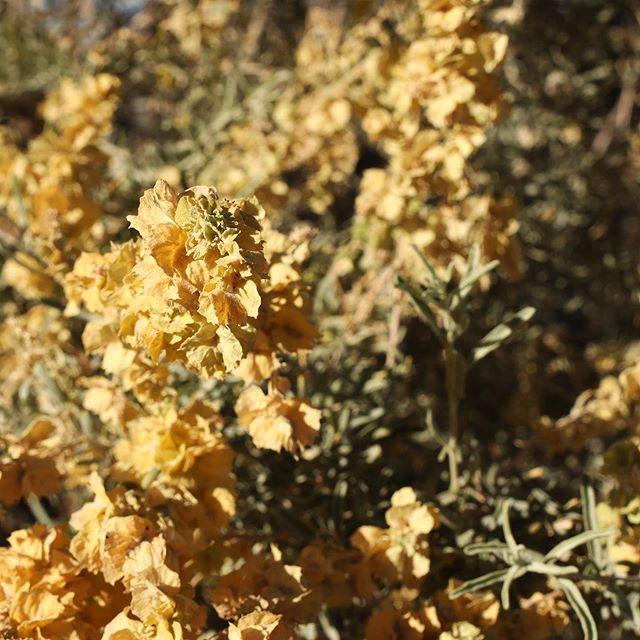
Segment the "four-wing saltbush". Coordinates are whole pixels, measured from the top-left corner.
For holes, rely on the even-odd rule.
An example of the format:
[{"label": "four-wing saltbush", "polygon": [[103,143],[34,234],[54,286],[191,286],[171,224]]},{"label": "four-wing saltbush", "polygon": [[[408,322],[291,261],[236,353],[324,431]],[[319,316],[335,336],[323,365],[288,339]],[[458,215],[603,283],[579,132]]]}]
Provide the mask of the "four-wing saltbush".
[{"label": "four-wing saltbush", "polygon": [[[638,347],[602,322],[581,322],[577,292],[595,267],[588,262],[563,270],[556,283],[570,298],[560,311],[548,303],[547,252],[568,244],[551,205],[534,221],[516,213],[541,191],[504,186],[486,154],[509,127],[508,106],[523,83],[515,34],[530,7],[478,0],[338,1],[149,0],[127,13],[89,0],[47,3],[9,1],[0,12],[0,39],[7,58],[0,80],[0,637],[45,640],[340,640],[465,640],[624,637],[640,624],[640,446],[637,415],[640,390]],[[590,118],[603,125],[588,153],[597,164],[633,117],[637,59],[625,52],[623,84],[611,111]],[[620,253],[630,311],[615,311],[637,328],[637,262]],[[638,132],[616,168],[633,183]],[[594,21],[620,33],[629,16],[603,13]],[[620,235],[637,238],[637,224],[620,211]],[[633,49],[634,36],[614,36],[616,55]],[[557,96],[562,84],[552,73],[538,83]],[[573,126],[556,136],[569,145],[583,134]],[[604,235],[601,220],[587,229],[593,242]],[[515,138],[537,140],[529,122]],[[526,175],[526,167],[515,161],[508,175]],[[552,48],[555,63],[562,64],[564,48]],[[618,264],[611,250],[602,261]]]}]

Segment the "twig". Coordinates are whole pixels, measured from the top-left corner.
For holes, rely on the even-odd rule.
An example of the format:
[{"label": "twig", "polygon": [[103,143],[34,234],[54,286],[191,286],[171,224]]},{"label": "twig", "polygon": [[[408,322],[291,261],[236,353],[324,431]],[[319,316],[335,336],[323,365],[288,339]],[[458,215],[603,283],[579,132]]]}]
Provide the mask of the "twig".
[{"label": "twig", "polygon": [[636,89],[634,84],[630,82],[626,82],[623,86],[619,97],[614,106],[606,118],[604,125],[595,138],[592,144],[591,150],[596,160],[602,158],[607,152],[616,133],[628,128],[630,124],[633,107],[635,103],[636,93]]}]

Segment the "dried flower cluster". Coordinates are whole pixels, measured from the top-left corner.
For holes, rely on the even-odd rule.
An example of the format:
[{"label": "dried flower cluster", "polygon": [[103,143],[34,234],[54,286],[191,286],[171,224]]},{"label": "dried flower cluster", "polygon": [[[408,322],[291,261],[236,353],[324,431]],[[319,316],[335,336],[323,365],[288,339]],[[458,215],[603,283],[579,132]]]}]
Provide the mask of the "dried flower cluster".
[{"label": "dried flower cluster", "polygon": [[[491,640],[623,637],[640,621],[640,351],[633,332],[639,325],[636,247],[640,231],[629,202],[638,202],[637,23],[610,3],[589,17],[585,45],[572,52],[569,21],[542,54],[537,41],[521,45],[526,14],[541,43],[559,26],[540,19],[534,2],[506,6],[486,0],[400,0],[326,1],[152,0],[106,11],[94,0],[54,3],[10,0],[0,13],[0,41],[7,56],[0,75],[0,633],[7,640]],[[548,193],[558,181],[576,202],[592,169],[596,191],[615,176],[629,193],[596,218],[555,207]],[[543,90],[537,113],[571,103],[565,92],[582,85],[575,121],[548,131],[522,119],[522,104]],[[578,149],[591,138],[572,174],[531,176],[536,159],[513,150]],[[575,56],[579,83],[558,70]],[[547,60],[534,83],[529,76],[537,55]],[[547,6],[557,22],[574,9]],[[610,25],[605,46],[589,34]],[[515,104],[516,120],[506,120],[508,104]],[[616,71],[619,87],[602,80]]]},{"label": "dried flower cluster", "polygon": [[[487,259],[499,259],[508,273],[515,277],[519,272],[514,201],[471,193],[477,190],[467,166],[470,156],[486,141],[485,130],[500,119],[505,111],[495,73],[506,52],[507,36],[488,29],[482,18],[482,2],[437,2],[428,0],[408,3],[388,2],[367,19],[344,30],[331,8],[313,7],[307,18],[307,29],[296,52],[296,66],[285,93],[274,103],[272,123],[257,118],[231,126],[222,147],[201,175],[216,182],[226,193],[252,189],[270,213],[293,208],[308,208],[320,215],[337,207],[363,153],[380,155],[382,167],[364,168],[355,199],[355,240],[376,249],[395,245],[398,256],[407,256],[409,243],[416,243],[440,264],[446,264],[453,255],[465,256],[472,243],[479,242]],[[289,175],[302,177],[292,185]]]},{"label": "dried flower cluster", "polygon": [[106,178],[108,156],[99,146],[110,133],[118,96],[119,80],[111,74],[86,77],[79,82],[64,79],[55,91],[50,93],[39,108],[44,124],[43,133],[29,141],[26,151],[21,151],[7,127],[0,127],[1,154],[0,159],[0,207],[4,208],[27,250],[18,252],[3,265],[2,276],[7,283],[15,287],[27,298],[51,297],[55,290],[55,283],[79,251],[104,237],[100,207],[93,192]]},{"label": "dried flower cluster", "polygon": [[[72,314],[83,305],[90,313],[104,313],[104,320],[90,322],[85,330],[85,346],[93,352],[100,351],[108,358],[115,338],[127,348],[156,364],[162,362],[179,362],[202,377],[222,377],[236,369],[257,343],[268,373],[276,350],[293,351],[310,347],[317,335],[301,312],[306,302],[298,284],[299,277],[294,267],[276,259],[270,266],[266,261],[261,234],[264,213],[255,199],[231,200],[220,198],[214,188],[195,187],[178,195],[166,182],[160,181],[141,198],[138,215],[130,217],[131,226],[141,234],[141,241],[128,243],[106,255],[83,254],[66,280],[66,295],[73,304],[66,311]],[[273,328],[266,338],[264,327],[257,336],[257,326]],[[268,278],[263,299],[263,281]]]}]

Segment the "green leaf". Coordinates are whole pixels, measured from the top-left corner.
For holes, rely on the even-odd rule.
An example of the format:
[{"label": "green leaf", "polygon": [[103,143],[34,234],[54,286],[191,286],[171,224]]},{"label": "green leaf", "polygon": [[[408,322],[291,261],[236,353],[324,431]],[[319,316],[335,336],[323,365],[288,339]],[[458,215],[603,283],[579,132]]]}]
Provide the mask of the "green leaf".
[{"label": "green leaf", "polygon": [[412,247],[425,267],[427,268],[432,279],[436,284],[441,282],[434,268],[426,257],[415,244],[411,244]]},{"label": "green leaf", "polygon": [[458,286],[458,293],[461,298],[465,298],[470,292],[474,284],[482,277],[497,267],[499,263],[496,259],[482,266],[478,266],[470,273],[468,272],[462,277]]},{"label": "green leaf", "polygon": [[558,559],[568,552],[576,547],[596,539],[612,535],[616,532],[616,528],[610,528],[605,530],[587,531],[581,533],[561,542],[555,546],[545,555],[545,559]]},{"label": "green leaf", "polygon": [[557,578],[558,584],[565,594],[569,603],[576,614],[579,620],[583,630],[585,640],[597,640],[598,636],[597,627],[586,602],[576,584],[570,580],[565,578]]},{"label": "green leaf", "polygon": [[497,325],[482,338],[472,352],[472,364],[477,362],[496,349],[508,338],[512,335],[514,327],[528,321],[534,314],[536,310],[532,307],[525,307],[516,313],[508,317],[501,323]]},{"label": "green leaf", "polygon": [[449,596],[451,599],[455,599],[465,594],[481,590],[504,579],[510,569],[501,569],[486,574],[477,578],[472,579],[460,585],[455,589],[450,592]]},{"label": "green leaf", "polygon": [[419,286],[400,276],[397,278],[397,287],[409,294],[415,306],[421,314],[423,319],[437,338],[441,341],[443,340],[443,335],[441,330],[438,326],[436,318],[428,304],[423,298],[421,290]]},{"label": "green leaf", "polygon": [[505,324],[499,324],[486,334],[479,342],[472,352],[472,362],[475,363],[481,360],[487,355],[499,347],[503,341],[507,339],[512,334],[512,330]]}]

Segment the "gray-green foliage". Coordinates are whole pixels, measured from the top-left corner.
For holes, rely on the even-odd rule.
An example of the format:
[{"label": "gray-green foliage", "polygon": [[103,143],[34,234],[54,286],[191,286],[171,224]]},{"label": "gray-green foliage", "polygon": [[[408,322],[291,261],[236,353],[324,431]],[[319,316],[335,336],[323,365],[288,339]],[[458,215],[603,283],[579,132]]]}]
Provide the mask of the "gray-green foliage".
[{"label": "gray-green foliage", "polygon": [[525,307],[512,314],[507,314],[469,350],[463,352],[458,345],[458,340],[472,324],[472,315],[468,302],[475,285],[498,266],[497,260],[482,264],[479,245],[472,245],[464,273],[456,280],[454,263],[450,262],[442,278],[425,255],[414,247],[428,273],[428,280],[424,283],[418,283],[403,277],[398,277],[397,286],[408,294],[419,312],[421,317],[441,344],[446,372],[446,386],[448,405],[449,438],[443,449],[449,460],[450,490],[455,493],[459,490],[458,469],[460,427],[458,417],[458,404],[464,396],[467,374],[472,367],[506,341],[516,328],[523,325],[533,317],[535,310],[531,307]]},{"label": "gray-green foliage", "polygon": [[505,543],[494,541],[468,545],[464,550],[467,555],[492,555],[508,565],[507,568],[494,571],[464,583],[451,592],[451,598],[457,598],[466,593],[482,590],[495,583],[502,582],[501,593],[502,606],[508,610],[510,606],[510,589],[513,582],[527,573],[534,573],[552,577],[563,592],[576,615],[583,629],[585,640],[596,640],[598,636],[596,623],[580,590],[572,577],[578,577],[580,573],[578,566],[571,564],[558,564],[565,556],[581,545],[597,543],[615,533],[615,529],[588,529],[557,544],[548,553],[544,554],[517,543],[512,531],[509,519],[509,500],[504,500],[502,512],[502,526]]}]

